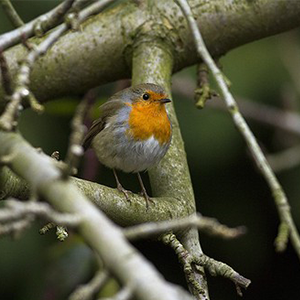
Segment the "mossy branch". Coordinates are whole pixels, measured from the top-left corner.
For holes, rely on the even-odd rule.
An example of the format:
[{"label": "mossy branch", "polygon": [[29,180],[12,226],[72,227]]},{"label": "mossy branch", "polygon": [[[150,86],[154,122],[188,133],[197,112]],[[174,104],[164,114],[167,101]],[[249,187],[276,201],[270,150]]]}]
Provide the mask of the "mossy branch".
[{"label": "mossy branch", "polygon": [[[143,284],[133,286],[133,293],[135,297],[146,300],[162,298],[168,300],[172,300],[191,299],[188,294],[178,287],[171,285],[161,278],[161,277],[151,264],[146,261],[126,240],[121,230],[114,224],[99,210],[76,188],[72,182],[62,179],[60,171],[56,168],[54,160],[33,148],[17,133],[0,132],[0,143],[4,146],[0,148],[0,157],[10,157],[9,166],[16,174],[25,179],[38,195],[50,203],[58,210],[62,212],[74,214],[79,217],[80,221],[78,227],[78,231],[89,245],[92,247],[105,263],[107,270],[111,273],[125,286],[132,283],[139,282],[143,282]],[[126,264],[122,263],[126,260]],[[108,233],[110,238],[107,238]]]},{"label": "mossy branch", "polygon": [[[168,196],[177,200],[176,202],[181,204],[189,215],[196,213],[195,200],[183,142],[176,114],[173,105],[168,105],[167,109],[172,125],[172,140],[171,145],[166,155],[158,165],[149,171],[150,182],[154,196],[164,197]],[[172,71],[174,60],[171,49],[168,44],[161,41],[152,35],[152,27],[148,25],[143,28],[143,35],[135,43],[133,52],[132,81],[133,85],[144,82],[155,83],[163,86],[171,97],[170,87]],[[189,251],[196,255],[200,255],[202,252],[199,241],[198,233],[196,228],[192,228],[186,231],[184,235],[189,235],[189,239],[183,239],[184,242]],[[206,280],[203,272],[195,274],[195,279],[201,288],[201,292],[188,282],[189,288],[192,294],[198,299],[207,299],[209,298]],[[172,209],[169,211],[170,215],[169,218],[173,218],[176,211]],[[152,13],[156,13],[152,7]],[[192,236],[188,232],[193,232]]]},{"label": "mossy branch", "polygon": [[[108,10],[102,14],[89,19],[81,26],[81,30],[76,32],[70,31],[34,66],[30,89],[40,102],[71,94],[80,94],[91,88],[107,82],[130,77],[130,64],[134,41],[137,35],[143,35],[143,25],[149,25],[149,14],[143,13],[142,9],[132,0],[125,3],[117,5],[114,9]],[[292,29],[300,25],[300,1],[287,1],[283,6],[281,1],[268,1],[264,0],[248,1],[244,0],[232,2],[225,0],[212,0],[193,7],[193,15],[198,16],[197,21],[202,30],[207,45],[213,57],[220,57],[230,50],[249,42]],[[194,64],[200,62],[187,24],[180,10],[173,0],[165,0],[155,2],[155,27],[152,27],[158,39],[163,40],[169,44],[174,58],[173,72]],[[27,51],[21,46],[17,46],[5,52],[11,72],[14,77],[18,69],[17,61],[23,60]],[[0,36],[0,46],[20,42],[19,30]],[[5,104],[2,98],[4,88],[0,88],[0,110]],[[24,24],[32,36],[33,32],[33,24]],[[128,59],[123,59],[125,53]],[[263,15],[256,13],[260,11]]]}]

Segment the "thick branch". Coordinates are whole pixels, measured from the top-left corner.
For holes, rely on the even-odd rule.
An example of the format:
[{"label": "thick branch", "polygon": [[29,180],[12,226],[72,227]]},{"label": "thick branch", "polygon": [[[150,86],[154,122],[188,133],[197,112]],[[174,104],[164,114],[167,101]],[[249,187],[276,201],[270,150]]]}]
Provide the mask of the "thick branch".
[{"label": "thick branch", "polygon": [[[173,133],[171,145],[164,159],[155,167],[149,171],[150,182],[154,196],[170,196],[178,201],[188,214],[193,214],[196,210],[193,190],[183,142],[176,114],[173,105],[168,105],[168,113],[172,123],[172,129]],[[150,31],[144,33],[144,36],[140,38],[134,46],[132,80],[133,85],[144,82],[156,83],[164,87],[170,96],[171,75],[173,64],[173,57],[167,44],[160,41],[152,37],[151,28]],[[191,242],[186,239],[183,239],[188,250],[194,255],[199,256],[202,252],[199,241],[197,229],[191,228],[183,236],[192,231]],[[209,299],[206,280],[203,272],[194,275],[205,294],[199,293],[191,284],[189,287],[191,291],[197,299]],[[175,211],[171,209],[170,216],[172,218]]]},{"label": "thick branch", "polygon": [[[129,226],[151,221],[161,221],[186,217],[189,213],[179,200],[169,197],[154,197],[155,205],[151,205],[146,214],[145,211],[145,201],[142,196],[135,194],[131,195],[132,199],[131,204],[115,189],[96,183],[76,178],[71,178],[72,182],[76,185],[78,189],[106,214],[108,217],[121,226]],[[6,167],[0,168],[0,200],[9,197],[14,197],[20,199],[28,199],[30,195],[30,190],[28,184],[17,176]]]},{"label": "thick branch", "polygon": [[[34,66],[31,89],[38,99],[42,101],[65,95],[82,93],[88,89],[101,84],[130,76],[130,68],[127,63],[131,58],[133,40],[147,29],[152,29],[153,33],[168,43],[175,59],[173,72],[193,64],[199,61],[187,24],[180,10],[173,0],[156,1],[155,16],[155,24],[151,22],[151,16],[140,9],[134,1],[121,4],[115,8],[95,17],[91,18],[83,24],[81,31],[68,33]],[[197,1],[191,2],[194,16],[198,16],[197,21],[201,28],[206,43],[212,56],[219,56],[236,47],[249,42],[294,28],[300,25],[300,1],[294,1],[276,1],[260,0],[252,1],[242,0],[233,2],[225,0],[213,0],[204,2]],[[24,58],[26,52],[22,46],[17,46],[5,52],[12,72],[15,73],[18,67],[17,62]],[[0,96],[4,93],[1,89]],[[3,104],[1,99],[0,109]],[[123,58],[125,53],[127,60]],[[45,78],[52,78],[46,81]]]},{"label": "thick branch", "polygon": [[[37,194],[49,202],[60,211],[68,213],[76,214],[81,220],[78,231],[86,241],[100,256],[105,263],[105,267],[125,286],[134,284],[133,291],[135,297],[146,300],[159,299],[171,300],[182,299],[191,299],[184,290],[171,285],[164,280],[149,262],[144,259],[127,241],[119,228],[115,225],[82,194],[75,187],[70,181],[60,179],[60,173],[55,166],[52,159],[38,152],[33,148],[19,135],[15,133],[8,133],[0,132],[0,139],[2,147],[0,147],[0,157],[9,156],[10,160],[9,164],[11,169],[20,176],[24,178],[36,190]],[[144,284],[136,284],[139,282]]]}]

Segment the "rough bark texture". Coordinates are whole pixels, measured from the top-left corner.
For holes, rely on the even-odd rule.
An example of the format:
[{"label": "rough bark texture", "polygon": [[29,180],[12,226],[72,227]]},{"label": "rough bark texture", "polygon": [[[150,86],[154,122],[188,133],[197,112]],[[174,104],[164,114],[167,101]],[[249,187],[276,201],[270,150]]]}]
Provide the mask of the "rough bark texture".
[{"label": "rough bark texture", "polygon": [[[81,26],[81,30],[76,32],[70,31],[56,43],[53,47],[35,66],[31,77],[32,81],[31,88],[39,100],[43,101],[67,95],[83,93],[89,88],[108,82],[130,77],[131,71],[131,60],[134,41],[141,36],[147,27],[151,27],[152,34],[169,45],[174,57],[173,73],[199,61],[188,26],[180,10],[173,0],[158,1],[150,7],[152,14],[140,9],[135,2],[127,2],[89,19]],[[204,1],[194,0],[189,2],[211,54],[216,57],[224,54],[232,49],[249,42],[294,28],[300,25],[300,1],[243,0],[239,1],[219,0]],[[18,66],[17,62],[23,58],[26,52],[23,46],[16,46],[4,53],[9,63],[12,73],[16,72]],[[0,110],[4,103],[2,95],[4,91],[0,87]],[[38,42],[38,38],[33,40]]]},{"label": "rough bark texture", "polygon": [[17,133],[0,132],[0,139],[3,145],[0,149],[0,157],[10,156],[10,168],[17,174],[28,182],[33,190],[42,198],[46,200],[54,206],[58,210],[74,214],[80,217],[81,221],[78,227],[79,232],[85,240],[100,256],[103,261],[106,268],[125,286],[132,285],[134,295],[137,299],[154,300],[162,298],[168,300],[184,299],[191,300],[190,296],[180,288],[166,282],[162,277],[155,269],[152,264],[146,261],[125,238],[118,226],[113,223],[99,210],[68,180],[62,179],[59,171],[54,164],[54,160],[33,148]]},{"label": "rough bark texture", "polygon": [[[70,31],[57,42],[34,66],[31,78],[31,89],[39,100],[44,101],[67,95],[82,93],[92,87],[108,82],[132,76],[133,84],[144,82],[152,82],[163,85],[169,92],[172,73],[199,61],[188,26],[178,6],[171,0],[151,2],[147,7],[137,5],[138,1],[121,4],[85,22],[78,32]],[[58,209],[67,212],[80,213],[85,219],[78,230],[89,244],[100,253],[109,271],[125,284],[132,282],[143,282],[135,289],[135,296],[144,299],[161,299],[164,292],[164,299],[185,299],[186,295],[178,296],[177,291],[159,277],[151,265],[145,262],[125,240],[116,227],[91,205],[70,182],[61,180],[59,172],[50,160],[30,147],[17,133],[0,133],[0,157],[10,155],[9,166],[16,174],[25,179],[27,184],[5,168],[0,171],[0,183],[3,187],[0,199],[10,195],[19,195],[25,199],[29,192],[28,186]],[[168,107],[173,127],[173,141],[167,155],[158,166],[149,172],[151,184],[156,203],[146,214],[144,199],[134,194],[131,205],[115,190],[103,186],[74,179],[77,186],[99,206],[113,220],[122,225],[129,225],[149,221],[156,221],[186,216],[195,213],[195,201],[186,159],[183,142],[173,106]],[[300,25],[300,1],[243,0],[239,1],[219,0],[204,1],[194,0],[189,1],[208,48],[213,56],[219,56],[236,47],[245,43],[288,30]],[[181,240],[185,247],[194,256],[202,254],[197,231],[189,230],[181,234]],[[13,76],[16,72],[19,60],[25,57],[26,51],[23,46],[15,46],[4,53]],[[208,298],[204,273],[199,274],[197,279],[207,294],[199,295],[189,287],[199,300]],[[3,90],[0,86],[0,111],[4,106]],[[40,41],[35,38],[32,42]]]},{"label": "rough bark texture", "polygon": [[[150,182],[154,196],[162,197],[166,196],[173,197],[173,201],[181,204],[182,209],[188,215],[196,212],[195,200],[183,141],[173,104],[167,106],[169,116],[171,120],[173,133],[171,145],[166,156],[156,167],[149,171]],[[155,83],[164,87],[170,96],[171,94],[171,77],[174,58],[168,44],[164,43],[151,35],[151,26],[144,29],[144,35],[134,46],[132,65],[132,85],[144,82]],[[197,229],[190,229],[182,234],[184,245],[189,252],[193,255],[198,256],[202,254]],[[204,273],[204,268],[201,273],[196,272],[196,278],[204,293],[200,293],[188,282],[189,289],[196,298],[204,300],[209,298],[206,279]],[[170,218],[174,218],[176,211],[170,210]],[[190,240],[186,239],[187,235]]]}]

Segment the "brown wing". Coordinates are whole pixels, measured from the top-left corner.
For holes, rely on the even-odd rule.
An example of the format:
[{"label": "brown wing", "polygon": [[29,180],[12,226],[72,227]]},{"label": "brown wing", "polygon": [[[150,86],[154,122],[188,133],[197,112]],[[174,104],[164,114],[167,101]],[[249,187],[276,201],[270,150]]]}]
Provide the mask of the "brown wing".
[{"label": "brown wing", "polygon": [[100,118],[96,120],[95,120],[85,136],[82,144],[85,151],[89,148],[94,137],[104,128],[105,124],[105,122]]},{"label": "brown wing", "polygon": [[87,150],[90,146],[93,139],[96,135],[104,129],[107,119],[117,113],[117,111],[125,105],[123,101],[118,100],[114,100],[112,99],[107,101],[107,102],[100,106],[100,115],[98,119],[94,121],[92,125],[88,131],[82,143],[84,150]]}]

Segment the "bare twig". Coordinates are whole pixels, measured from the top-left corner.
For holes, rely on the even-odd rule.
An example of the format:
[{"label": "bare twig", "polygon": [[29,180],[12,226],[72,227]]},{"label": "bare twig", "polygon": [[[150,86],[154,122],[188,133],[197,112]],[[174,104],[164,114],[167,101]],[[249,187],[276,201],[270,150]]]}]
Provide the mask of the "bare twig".
[{"label": "bare twig", "polygon": [[[105,266],[110,273],[114,275],[119,282],[124,286],[129,283],[144,283],[133,285],[134,297],[143,297],[144,300],[157,299],[173,300],[192,299],[182,288],[167,283],[159,274],[151,264],[128,243],[120,228],[107,218],[103,212],[95,207],[73,184],[71,180],[62,180],[59,170],[55,167],[53,159],[41,153],[39,153],[32,147],[17,133],[0,131],[0,141],[5,144],[5,147],[0,147],[0,156],[7,155],[15,150],[15,157],[10,164],[10,168],[21,177],[25,179],[31,186],[36,186],[37,192],[39,196],[48,201],[57,209],[63,212],[77,214],[82,218],[77,230],[89,245],[101,258],[105,262]],[[24,168],[24,164],[26,166],[30,165],[30,168]]]},{"label": "bare twig", "polygon": [[0,49],[0,65],[2,77],[2,84],[4,88],[4,90],[7,96],[10,96],[12,93],[12,83],[11,78],[5,57],[2,51]]},{"label": "bare twig", "polygon": [[240,112],[236,102],[229,90],[224,80],[224,77],[207,50],[196,22],[193,16],[190,8],[186,0],[176,0],[185,15],[194,37],[198,53],[206,64],[217,82],[220,92],[224,99],[235,124],[245,140],[259,169],[267,182],[272,192],[277,208],[281,222],[282,223],[286,223],[289,229],[289,233],[286,237],[287,240],[290,235],[292,243],[297,254],[300,260],[300,237],[290,212],[290,207],[285,193],[266,159],[253,134]]},{"label": "bare twig", "polygon": [[33,221],[33,218],[31,217],[25,217],[25,218],[15,221],[9,223],[1,224],[0,222],[0,236],[3,235],[14,234],[12,235],[17,236],[21,234],[24,230],[28,228]]},{"label": "bare twig", "polygon": [[67,29],[63,25],[50,34],[44,41],[30,51],[26,59],[22,64],[18,73],[16,77],[16,87],[11,99],[6,108],[0,119],[0,127],[4,130],[11,131],[15,125],[15,121],[17,117],[17,113],[21,105],[21,102],[23,98],[29,99],[34,108],[42,112],[42,106],[38,104],[33,95],[29,90],[30,76],[31,70],[37,58],[45,53],[53,44]]},{"label": "bare twig", "polygon": [[89,107],[88,105],[89,97],[84,97],[82,101],[78,106],[71,123],[72,131],[70,136],[69,145],[65,161],[66,165],[66,169],[63,173],[66,177],[76,169],[78,165],[80,158],[83,156],[84,152],[82,145],[82,142],[86,129],[85,125],[83,124],[85,116]]},{"label": "bare twig", "polygon": [[13,221],[17,221],[25,217],[30,216],[35,217],[40,217],[53,222],[60,225],[65,225],[71,227],[77,226],[80,222],[80,218],[78,216],[69,214],[62,214],[57,212],[51,208],[49,204],[45,203],[29,201],[30,202],[23,202],[11,199],[5,201],[6,208],[0,209],[0,223],[5,223]]},{"label": "bare twig", "polygon": [[12,46],[20,42],[24,37],[29,38],[33,36],[36,32],[37,28],[43,28],[41,29],[44,33],[57,25],[64,20],[62,17],[70,8],[74,0],[66,0],[52,10],[45,14],[40,16],[32,21],[27,23],[23,26],[10,32],[4,34],[0,36],[0,47],[3,51]]},{"label": "bare twig", "polygon": [[[16,123],[17,114],[21,106],[21,102],[23,98],[29,99],[31,106],[38,111],[42,111],[42,106],[38,104],[34,96],[30,91],[29,88],[30,79],[29,78],[32,68],[37,58],[45,54],[48,49],[62,36],[62,34],[68,30],[69,26],[67,23],[64,23],[51,32],[48,37],[32,50],[29,53],[26,59],[22,64],[18,73],[16,77],[16,87],[10,101],[0,119],[0,128],[6,131],[11,131],[15,127]],[[78,22],[80,23],[87,19],[89,16],[99,12],[112,2],[114,0],[103,0],[92,5],[88,7],[78,14]]]},{"label": "bare twig", "polygon": [[69,300],[88,300],[93,299],[94,295],[102,288],[109,278],[108,271],[104,271],[100,270],[102,271],[98,271],[92,279],[91,281],[84,285],[79,286],[76,290],[72,292],[73,293],[69,296]]},{"label": "bare twig", "polygon": [[245,227],[229,228],[224,225],[220,224],[217,220],[210,218],[201,216],[200,214],[195,214],[181,219],[171,220],[159,222],[151,222],[142,224],[127,228],[123,230],[125,235],[128,239],[133,240],[143,238],[147,238],[153,236],[157,236],[161,234],[171,230],[176,231],[190,227],[197,227],[201,231],[209,234],[218,236],[224,238],[235,238],[245,233]]},{"label": "bare twig", "polygon": [[184,271],[186,274],[189,281],[201,292],[201,288],[195,280],[194,277],[198,266],[201,266],[208,270],[211,275],[215,276],[219,275],[229,279],[235,283],[237,289],[237,293],[241,296],[241,288],[245,289],[250,285],[251,281],[248,279],[242,276],[231,268],[231,267],[221,262],[219,262],[203,254],[197,257],[193,256],[186,250],[173,233],[167,233],[162,238],[163,243],[169,246],[174,250],[177,255],[180,262],[183,266]]},{"label": "bare twig", "polygon": [[3,10],[4,10],[6,14],[10,20],[14,27],[20,27],[24,25],[24,23],[14,8],[10,1],[11,0],[1,0],[0,2]]}]

